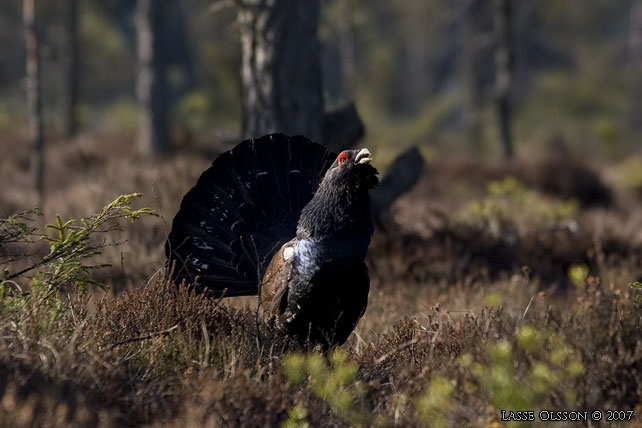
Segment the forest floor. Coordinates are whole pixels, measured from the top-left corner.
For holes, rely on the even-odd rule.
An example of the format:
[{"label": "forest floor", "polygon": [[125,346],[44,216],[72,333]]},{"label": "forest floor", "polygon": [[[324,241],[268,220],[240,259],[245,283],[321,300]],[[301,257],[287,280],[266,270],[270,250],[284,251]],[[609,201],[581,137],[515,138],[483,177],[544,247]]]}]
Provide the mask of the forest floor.
[{"label": "forest floor", "polygon": [[[605,162],[558,153],[537,153],[506,163],[477,163],[451,157],[428,163],[419,184],[392,207],[375,234],[367,259],[372,279],[368,309],[347,343],[329,354],[309,353],[276,334],[256,316],[254,299],[210,300],[163,282],[164,242],[182,197],[218,152],[184,149],[170,156],[146,160],[135,153],[132,136],[83,136],[71,143],[55,141],[48,147],[44,215],[46,223],[91,216],[122,194],[144,193],[134,208],[149,207],[161,214],[121,223],[123,231],[99,235],[90,242],[114,239],[126,242],[104,248],[95,261],[112,265],[91,271],[91,278],[109,285],[108,293],[92,287],[87,295],[71,286],[53,297],[15,292],[28,289],[30,278],[19,278],[0,287],[0,427],[223,426],[373,426],[498,427],[524,424],[502,420],[502,411],[533,411],[535,427],[546,417],[591,417],[600,410],[601,422],[588,422],[589,426],[642,426],[642,291],[628,285],[642,279],[642,158]],[[29,153],[22,135],[4,132],[0,138],[0,219],[38,204],[28,173]],[[31,243],[29,255],[0,266],[14,272],[48,255],[50,247]],[[587,426],[569,419],[549,426]],[[581,412],[551,414],[541,410]]]}]

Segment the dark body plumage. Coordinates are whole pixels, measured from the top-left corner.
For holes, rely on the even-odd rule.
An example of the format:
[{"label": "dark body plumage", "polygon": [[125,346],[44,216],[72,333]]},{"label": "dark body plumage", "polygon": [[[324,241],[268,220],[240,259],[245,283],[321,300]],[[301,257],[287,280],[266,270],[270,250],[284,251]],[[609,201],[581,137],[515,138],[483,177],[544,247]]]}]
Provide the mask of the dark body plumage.
[{"label": "dark body plumage", "polygon": [[365,310],[369,287],[369,278],[364,260],[373,231],[373,223],[369,205],[369,191],[378,183],[376,169],[369,165],[370,157],[368,150],[343,152],[338,156],[305,137],[274,134],[257,139],[244,141],[231,150],[220,155],[186,195],[174,220],[166,248],[169,264],[174,266],[173,278],[177,283],[183,280],[213,297],[223,297],[260,294],[265,311],[278,327],[301,341],[328,347],[345,341]]}]

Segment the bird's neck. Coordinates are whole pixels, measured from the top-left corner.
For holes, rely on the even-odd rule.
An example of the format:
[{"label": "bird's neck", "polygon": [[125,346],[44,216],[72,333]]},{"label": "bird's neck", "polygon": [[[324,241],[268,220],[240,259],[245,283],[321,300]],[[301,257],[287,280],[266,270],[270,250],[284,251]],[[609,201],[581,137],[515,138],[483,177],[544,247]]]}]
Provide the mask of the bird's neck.
[{"label": "bird's neck", "polygon": [[353,266],[358,263],[363,263],[371,238],[374,229],[374,225],[369,206],[368,193],[364,194],[361,200],[353,198],[342,199],[338,197],[324,198],[317,201],[311,201],[302,214],[297,231],[297,236],[294,246],[294,265],[299,274],[304,278],[311,279],[323,268],[334,269],[343,266]]},{"label": "bird's neck", "polygon": [[363,263],[370,240],[374,230],[374,224],[370,208],[369,190],[371,186],[352,185],[348,183],[329,180],[324,180],[310,202],[303,209],[298,223],[296,240],[294,244],[294,266],[300,275],[311,278],[323,268],[333,269],[345,266],[352,266],[356,263]]},{"label": "bird's neck", "polygon": [[367,237],[368,242],[374,230],[374,225],[370,208],[370,198],[367,190],[356,192],[335,192],[322,186],[303,210],[297,228],[297,239],[306,239],[318,242],[329,240],[338,241],[363,237]]}]

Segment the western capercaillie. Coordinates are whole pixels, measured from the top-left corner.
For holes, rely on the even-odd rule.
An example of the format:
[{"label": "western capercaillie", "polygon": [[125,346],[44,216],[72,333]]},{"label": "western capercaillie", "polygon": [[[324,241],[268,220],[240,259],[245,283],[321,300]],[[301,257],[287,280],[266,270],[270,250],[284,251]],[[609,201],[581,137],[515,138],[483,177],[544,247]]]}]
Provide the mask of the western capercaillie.
[{"label": "western capercaillie", "polygon": [[344,342],[357,324],[367,305],[369,279],[365,258],[374,228],[370,207],[369,191],[378,184],[377,170],[370,165],[372,158],[368,149],[342,151],[339,156],[305,137],[271,134],[260,138],[244,141],[218,157],[201,176],[195,186],[185,195],[166,244],[166,253],[174,282],[183,281],[212,297],[259,295],[264,310],[280,329],[301,341],[328,347]]}]

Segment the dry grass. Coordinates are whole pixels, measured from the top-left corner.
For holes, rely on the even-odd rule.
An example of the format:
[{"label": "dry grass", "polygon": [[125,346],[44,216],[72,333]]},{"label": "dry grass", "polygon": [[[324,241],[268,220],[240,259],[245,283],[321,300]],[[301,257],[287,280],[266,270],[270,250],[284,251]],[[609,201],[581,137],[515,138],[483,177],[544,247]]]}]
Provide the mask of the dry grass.
[{"label": "dry grass", "polygon": [[[517,407],[582,410],[603,409],[635,410],[639,427],[642,402],[642,306],[638,292],[626,286],[642,274],[639,256],[642,243],[641,201],[635,191],[619,188],[600,178],[613,176],[612,166],[604,166],[598,174],[577,159],[561,165],[535,160],[501,167],[449,161],[430,166],[418,187],[396,204],[386,230],[377,232],[368,259],[373,281],[368,310],[346,345],[342,347],[347,356],[312,356],[320,371],[310,362],[295,369],[283,364],[284,356],[306,351],[277,334],[256,315],[252,299],[231,302],[210,300],[162,281],[163,246],[169,224],[182,196],[212,159],[197,153],[180,153],[168,158],[149,160],[136,158],[130,137],[84,137],[71,144],[56,143],[50,148],[45,211],[47,220],[58,211],[65,218],[88,216],[122,193],[145,192],[142,205],[162,210],[164,219],[147,219],[127,226],[120,236],[128,242],[105,252],[100,260],[114,264],[95,277],[111,285],[108,295],[68,293],[55,314],[50,303],[10,309],[0,320],[0,426],[102,427],[121,426],[288,426],[426,426],[499,426],[499,409]],[[0,141],[1,216],[31,207],[35,202],[26,172],[28,154],[19,135],[3,135]],[[526,190],[492,197],[486,182],[516,176]],[[500,207],[489,214],[469,210],[472,200]],[[558,216],[558,208],[575,195],[580,202],[575,209]],[[567,169],[593,175],[578,185]],[[585,275],[569,278],[569,268],[586,265]],[[297,382],[291,377],[299,370],[304,376]],[[595,201],[584,195],[601,194]]]}]

